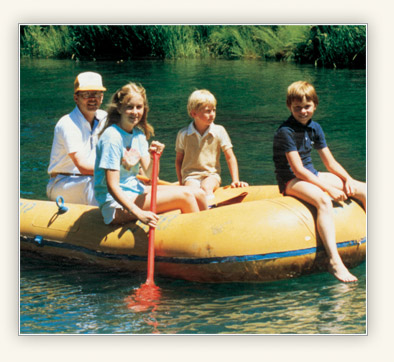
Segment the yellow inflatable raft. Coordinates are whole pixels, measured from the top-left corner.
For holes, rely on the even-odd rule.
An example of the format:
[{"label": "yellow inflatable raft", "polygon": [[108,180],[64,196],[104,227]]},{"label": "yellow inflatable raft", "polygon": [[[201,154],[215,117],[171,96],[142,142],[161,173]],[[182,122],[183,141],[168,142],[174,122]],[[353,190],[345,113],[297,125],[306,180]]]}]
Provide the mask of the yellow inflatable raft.
[{"label": "yellow inflatable raft", "polygon": [[[199,213],[185,214],[174,212],[160,215],[155,238],[155,273],[160,276],[200,282],[248,282],[269,281],[290,278],[313,272],[326,270],[326,254],[316,232],[314,208],[292,197],[284,197],[279,194],[276,186],[253,186],[242,189],[221,188],[215,194],[217,207]],[[99,209],[95,207],[66,203],[67,211],[55,202],[20,199],[20,249],[50,257],[62,257],[101,265],[107,268],[115,268],[136,271],[146,271],[148,238],[148,227],[138,221],[117,227],[104,225]],[[334,204],[334,213],[338,249],[345,264],[350,268],[364,262],[366,253],[366,216],[362,207],[354,200]]]}]

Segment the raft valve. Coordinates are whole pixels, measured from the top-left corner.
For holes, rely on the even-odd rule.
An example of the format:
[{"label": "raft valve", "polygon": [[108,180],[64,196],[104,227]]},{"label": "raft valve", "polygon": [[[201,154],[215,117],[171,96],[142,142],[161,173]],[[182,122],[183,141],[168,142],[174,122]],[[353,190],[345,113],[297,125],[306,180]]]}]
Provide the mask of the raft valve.
[{"label": "raft valve", "polygon": [[42,244],[43,237],[40,235],[36,235],[34,239],[34,241],[37,245],[41,246]]}]

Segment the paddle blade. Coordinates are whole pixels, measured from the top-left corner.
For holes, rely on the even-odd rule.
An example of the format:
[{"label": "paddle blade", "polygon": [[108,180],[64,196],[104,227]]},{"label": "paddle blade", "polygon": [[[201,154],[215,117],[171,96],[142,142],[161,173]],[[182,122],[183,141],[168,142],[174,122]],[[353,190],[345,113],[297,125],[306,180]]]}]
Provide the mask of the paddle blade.
[{"label": "paddle blade", "polygon": [[161,292],[160,288],[153,284],[142,284],[141,287],[136,290],[132,295],[125,298],[125,303],[126,301],[127,308],[135,312],[144,312],[150,310],[155,311],[160,301],[161,296]]}]

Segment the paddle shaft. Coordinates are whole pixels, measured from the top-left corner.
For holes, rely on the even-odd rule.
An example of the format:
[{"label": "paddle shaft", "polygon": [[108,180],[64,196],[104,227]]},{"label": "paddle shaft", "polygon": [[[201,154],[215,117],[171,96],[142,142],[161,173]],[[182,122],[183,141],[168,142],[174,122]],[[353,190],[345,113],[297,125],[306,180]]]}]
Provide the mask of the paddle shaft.
[{"label": "paddle shaft", "polygon": [[[155,232],[155,228],[149,227],[148,248],[148,259],[147,276],[146,285],[154,285],[154,262],[155,252],[154,248]],[[152,153],[153,159],[153,164],[151,182],[151,196],[150,211],[156,213],[157,195],[158,176],[159,170],[159,162],[160,154],[154,152]]]}]

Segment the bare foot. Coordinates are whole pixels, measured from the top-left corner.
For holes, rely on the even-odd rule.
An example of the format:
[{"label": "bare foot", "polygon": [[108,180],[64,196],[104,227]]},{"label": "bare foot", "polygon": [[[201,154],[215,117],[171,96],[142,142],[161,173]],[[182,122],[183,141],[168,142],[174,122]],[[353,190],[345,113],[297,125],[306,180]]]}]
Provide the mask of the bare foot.
[{"label": "bare foot", "polygon": [[357,277],[350,273],[349,271],[342,262],[338,263],[331,261],[328,268],[329,272],[335,276],[339,281],[347,283],[354,282],[358,281]]}]

